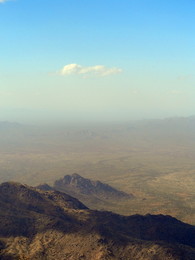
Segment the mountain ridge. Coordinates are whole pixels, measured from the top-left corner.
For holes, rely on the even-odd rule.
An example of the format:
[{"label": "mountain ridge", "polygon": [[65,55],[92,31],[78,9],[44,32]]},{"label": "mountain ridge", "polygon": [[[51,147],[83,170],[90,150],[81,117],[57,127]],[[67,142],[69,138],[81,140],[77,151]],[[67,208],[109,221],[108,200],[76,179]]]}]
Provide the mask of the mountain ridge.
[{"label": "mountain ridge", "polygon": [[53,260],[58,258],[63,260],[67,259],[82,260],[80,259],[93,260],[106,260],[117,259],[126,260],[130,259],[134,260],[193,260],[195,256],[195,227],[184,223],[170,216],[158,215],[140,215],[124,216],[105,211],[90,210],[76,199],[64,193],[53,191],[41,191],[35,188],[17,183],[7,183],[0,184],[0,257],[2,260],[11,259]]},{"label": "mountain ridge", "polygon": [[134,198],[133,194],[128,194],[113,187],[97,180],[97,181],[85,178],[76,173],[75,173],[71,175],[66,175],[62,178],[54,182],[53,188],[62,192],[70,193],[70,195],[74,196],[82,200],[82,196],[84,197],[86,196],[92,198],[94,195],[94,198],[102,200],[113,200],[130,199]]}]

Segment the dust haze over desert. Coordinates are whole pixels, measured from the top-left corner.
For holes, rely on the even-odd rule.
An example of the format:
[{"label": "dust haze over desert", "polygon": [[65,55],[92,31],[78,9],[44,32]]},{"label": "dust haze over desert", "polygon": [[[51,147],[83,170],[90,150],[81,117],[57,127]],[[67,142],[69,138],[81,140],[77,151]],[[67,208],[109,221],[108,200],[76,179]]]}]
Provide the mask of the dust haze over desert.
[{"label": "dust haze over desert", "polygon": [[195,66],[194,1],[180,1],[130,0],[114,1],[92,0],[76,1],[0,0],[0,260],[48,260],[52,259],[73,260],[195,260],[195,101]]}]

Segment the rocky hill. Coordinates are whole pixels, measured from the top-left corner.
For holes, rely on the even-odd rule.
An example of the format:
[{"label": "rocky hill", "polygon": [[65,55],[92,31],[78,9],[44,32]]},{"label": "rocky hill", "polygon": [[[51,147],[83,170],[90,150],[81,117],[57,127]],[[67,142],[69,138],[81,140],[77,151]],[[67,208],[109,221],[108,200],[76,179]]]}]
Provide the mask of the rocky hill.
[{"label": "rocky hill", "polygon": [[0,185],[0,259],[4,260],[8,259],[13,260],[19,259],[38,260],[70,259],[75,260],[130,260],[195,260],[195,227],[184,223],[176,219],[169,216],[159,215],[135,215],[127,217],[104,211],[94,211],[89,209],[83,204],[76,199],[66,194],[55,191],[43,191],[17,183],[4,183]]},{"label": "rocky hill", "polygon": [[94,206],[98,208],[98,204],[99,205],[103,206],[104,203],[105,205],[110,202],[118,202],[121,200],[126,200],[134,198],[133,194],[128,194],[124,192],[118,190],[107,184],[103,183],[99,181],[94,181],[83,177],[76,173],[73,173],[75,174],[65,176],[61,179],[55,181],[53,188],[56,190],[70,194],[70,195],[75,197],[82,201],[84,203],[91,207],[95,207]]}]

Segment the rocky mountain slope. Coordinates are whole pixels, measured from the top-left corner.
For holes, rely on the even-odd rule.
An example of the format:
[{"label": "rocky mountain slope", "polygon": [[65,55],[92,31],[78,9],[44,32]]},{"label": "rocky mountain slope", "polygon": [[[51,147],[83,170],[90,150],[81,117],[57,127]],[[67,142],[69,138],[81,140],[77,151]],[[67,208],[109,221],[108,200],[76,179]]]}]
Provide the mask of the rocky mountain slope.
[{"label": "rocky mountain slope", "polygon": [[90,207],[95,208],[101,207],[105,208],[104,203],[106,205],[113,202],[116,203],[122,201],[120,200],[125,200],[132,199],[134,196],[118,190],[107,184],[103,183],[99,181],[94,181],[83,177],[76,173],[75,173],[71,175],[67,175],[60,179],[55,181],[53,187],[56,190],[70,194],[70,195],[75,197]]},{"label": "rocky mountain slope", "polygon": [[169,216],[157,215],[135,215],[127,217],[103,211],[94,211],[89,209],[83,204],[76,199],[64,193],[53,191],[43,191],[24,185],[17,183],[4,183],[0,185],[0,259],[43,260],[65,259],[80,260],[117,260],[131,260],[191,260],[195,259],[195,227],[184,223],[176,219]]}]

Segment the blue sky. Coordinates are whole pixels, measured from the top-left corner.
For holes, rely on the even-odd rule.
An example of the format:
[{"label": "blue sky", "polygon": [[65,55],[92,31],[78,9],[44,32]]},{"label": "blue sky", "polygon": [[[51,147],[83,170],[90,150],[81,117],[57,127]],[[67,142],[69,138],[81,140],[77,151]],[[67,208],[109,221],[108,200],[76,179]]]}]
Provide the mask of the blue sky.
[{"label": "blue sky", "polygon": [[195,46],[195,34],[194,30],[195,22],[195,1],[191,0],[166,0],[162,1],[150,0],[61,0],[12,0],[0,1],[0,120],[51,120],[55,119],[64,120],[127,120],[133,119],[176,116],[186,116],[195,114]]}]

